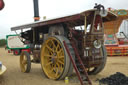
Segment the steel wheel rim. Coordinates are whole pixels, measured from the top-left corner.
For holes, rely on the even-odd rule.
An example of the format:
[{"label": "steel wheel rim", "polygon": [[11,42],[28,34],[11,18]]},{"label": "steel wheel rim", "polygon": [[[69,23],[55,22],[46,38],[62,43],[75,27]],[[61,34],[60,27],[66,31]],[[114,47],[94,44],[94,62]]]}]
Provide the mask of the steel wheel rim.
[{"label": "steel wheel rim", "polygon": [[47,76],[48,78],[53,79],[57,79],[63,74],[64,68],[64,62],[65,64],[64,59],[64,50],[60,42],[60,41],[53,37],[49,38],[48,41],[47,39],[43,45],[42,50],[43,52],[41,54],[41,59],[42,63],[41,61],[43,69],[43,70]]},{"label": "steel wheel rim", "polygon": [[23,54],[21,54],[20,59],[20,63],[21,71],[24,72],[26,71],[27,67],[27,56],[26,56]]}]

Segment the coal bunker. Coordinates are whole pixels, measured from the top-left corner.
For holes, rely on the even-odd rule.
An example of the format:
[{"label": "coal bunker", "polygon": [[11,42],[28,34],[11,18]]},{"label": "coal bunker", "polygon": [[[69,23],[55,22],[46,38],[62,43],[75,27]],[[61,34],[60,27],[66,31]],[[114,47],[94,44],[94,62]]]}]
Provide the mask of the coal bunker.
[{"label": "coal bunker", "polygon": [[100,85],[104,84],[107,85],[128,85],[128,77],[122,73],[118,72],[114,73],[116,74],[111,75],[108,77],[100,79],[99,82]]}]

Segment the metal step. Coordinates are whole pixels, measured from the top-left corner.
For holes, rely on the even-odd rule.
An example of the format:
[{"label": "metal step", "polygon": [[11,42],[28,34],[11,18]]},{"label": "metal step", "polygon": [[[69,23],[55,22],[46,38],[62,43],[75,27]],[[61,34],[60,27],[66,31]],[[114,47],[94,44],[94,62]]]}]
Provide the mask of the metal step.
[{"label": "metal step", "polygon": [[[84,65],[80,57],[76,48],[74,44],[72,42],[72,46],[75,52],[76,59],[74,60],[71,55],[71,52],[69,50],[68,46],[67,46],[65,41],[63,41],[65,48],[69,56],[74,68],[79,80],[80,80],[81,85],[89,85],[87,84],[91,85],[92,85],[92,84],[89,78]],[[76,64],[75,61],[75,60],[77,60]],[[83,74],[84,74],[84,75],[83,76]]]}]

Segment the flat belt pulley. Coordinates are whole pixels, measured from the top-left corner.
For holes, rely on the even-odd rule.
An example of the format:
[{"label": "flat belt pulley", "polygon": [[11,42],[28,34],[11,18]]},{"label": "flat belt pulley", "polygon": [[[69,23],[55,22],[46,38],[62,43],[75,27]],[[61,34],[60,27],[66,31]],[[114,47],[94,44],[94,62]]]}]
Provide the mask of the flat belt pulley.
[{"label": "flat belt pulley", "polygon": [[49,27],[49,33],[47,33],[51,36],[55,35],[59,35],[63,36],[64,34],[64,28],[61,24],[59,25],[54,25]]}]

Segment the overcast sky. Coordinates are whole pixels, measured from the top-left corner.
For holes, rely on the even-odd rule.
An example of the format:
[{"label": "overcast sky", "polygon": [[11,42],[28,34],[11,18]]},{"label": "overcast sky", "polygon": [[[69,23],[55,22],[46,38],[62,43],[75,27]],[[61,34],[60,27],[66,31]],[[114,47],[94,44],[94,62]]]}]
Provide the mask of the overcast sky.
[{"label": "overcast sky", "polygon": [[[126,0],[39,0],[39,10],[41,19],[42,21],[42,17],[45,16],[48,18],[52,18],[54,17],[67,15],[81,12],[86,10],[89,9],[93,8],[95,3],[103,4],[105,7],[106,8],[110,7],[116,9],[128,9],[128,1]],[[5,4],[5,8],[1,11],[0,12],[0,39],[3,38],[5,38],[6,35],[11,34],[15,34],[14,32],[10,31],[10,28],[15,26],[24,24],[33,22],[34,21],[33,18],[33,0],[4,0]]]}]

